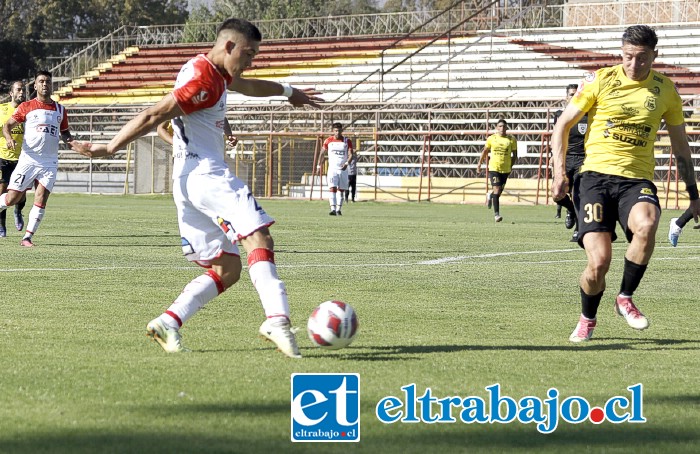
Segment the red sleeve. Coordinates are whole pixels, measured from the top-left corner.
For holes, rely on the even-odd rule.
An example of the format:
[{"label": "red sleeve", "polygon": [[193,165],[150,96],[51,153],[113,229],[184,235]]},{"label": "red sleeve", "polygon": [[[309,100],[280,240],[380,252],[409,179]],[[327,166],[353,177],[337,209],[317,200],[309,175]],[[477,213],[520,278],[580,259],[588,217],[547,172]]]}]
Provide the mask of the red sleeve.
[{"label": "red sleeve", "polygon": [[354,150],[353,144],[351,139],[347,139],[348,149],[350,150]]},{"label": "red sleeve", "polygon": [[177,88],[172,92],[180,108],[187,114],[200,110],[214,106],[219,100],[225,89],[224,81],[221,77],[214,74],[212,68],[205,62],[199,65],[197,61],[194,65],[194,73],[190,80],[180,87]]},{"label": "red sleeve", "polygon": [[19,105],[11,117],[20,123],[24,123],[26,120],[26,115],[30,110],[29,104],[28,102],[24,102]]},{"label": "red sleeve", "polygon": [[325,139],[325,140],[322,147],[324,151],[327,151],[328,149],[328,145],[332,139],[330,136],[329,138]]}]

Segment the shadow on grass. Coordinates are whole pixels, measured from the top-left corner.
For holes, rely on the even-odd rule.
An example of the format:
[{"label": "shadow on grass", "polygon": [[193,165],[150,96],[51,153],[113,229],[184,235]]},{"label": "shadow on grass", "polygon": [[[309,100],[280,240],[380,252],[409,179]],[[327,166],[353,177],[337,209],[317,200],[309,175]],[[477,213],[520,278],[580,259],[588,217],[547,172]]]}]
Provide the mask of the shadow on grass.
[{"label": "shadow on grass", "polygon": [[[642,348],[646,350],[667,350],[671,346],[675,350],[700,350],[700,341],[693,339],[636,339],[614,338],[598,338],[597,341],[622,341],[624,342],[606,343],[593,342],[582,344],[558,345],[410,345],[359,347],[357,352],[352,352],[353,348],[343,350],[344,354],[337,359],[360,361],[395,360],[418,359],[419,356],[408,357],[396,355],[418,355],[434,353],[448,353],[478,351],[523,351],[527,352],[568,351],[599,351],[636,350]],[[676,348],[687,344],[688,346]]]},{"label": "shadow on grass", "polygon": [[[74,430],[50,433],[30,433],[10,438],[0,436],[0,450],[4,453],[49,453],[53,454],[108,453],[230,453],[308,452],[312,450],[325,453],[367,452],[388,454],[399,453],[465,453],[478,452],[501,453],[508,452],[557,453],[596,452],[625,452],[644,453],[689,452],[700,442],[700,436],[694,428],[654,427],[647,423],[638,428],[628,424],[616,425],[562,425],[551,435],[538,434],[533,425],[524,426],[520,424],[467,426],[458,424],[442,425],[401,425],[383,426],[375,420],[364,420],[362,438],[359,443],[331,443],[325,444],[292,443],[289,438],[287,417],[290,409],[286,406],[271,410],[284,414],[286,427],[243,431],[232,430],[217,435],[202,434],[196,419],[201,411],[238,412],[243,410],[237,406],[210,409],[194,408],[178,408],[180,418],[189,417],[189,424],[178,430],[125,429],[121,432]],[[155,410],[172,410],[170,407]]]}]

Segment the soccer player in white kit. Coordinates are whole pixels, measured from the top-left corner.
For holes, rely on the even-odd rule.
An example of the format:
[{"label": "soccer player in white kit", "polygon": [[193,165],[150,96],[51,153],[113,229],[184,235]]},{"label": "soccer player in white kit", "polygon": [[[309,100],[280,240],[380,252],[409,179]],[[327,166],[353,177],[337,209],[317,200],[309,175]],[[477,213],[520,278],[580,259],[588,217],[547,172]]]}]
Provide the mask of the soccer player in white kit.
[{"label": "soccer player in white kit", "polygon": [[[326,139],[323,144],[323,152],[328,154],[327,184],[329,192],[329,201],[331,210],[328,215],[342,215],[342,208],[345,192],[348,188],[348,167],[353,155],[353,145],[350,139],[342,135],[343,129],[341,123],[337,122],[332,124],[334,135]],[[323,154],[318,167],[322,168],[323,160]]]},{"label": "soccer player in white kit", "polygon": [[35,98],[20,104],[3,126],[3,134],[9,148],[14,148],[15,144],[10,132],[17,124],[24,123],[24,134],[21,152],[17,165],[10,178],[7,193],[0,195],[0,211],[21,201],[25,192],[35,186],[34,203],[30,211],[25,233],[19,245],[26,247],[33,247],[32,237],[37,230],[43,218],[47,202],[54,185],[57,173],[59,141],[61,137],[67,144],[72,141],[67,115],[64,107],[51,99],[52,89],[52,74],[46,71],[39,71],[35,77],[34,88],[37,94]]},{"label": "soccer player in white kit", "polygon": [[216,42],[208,54],[196,56],[183,66],[177,78],[174,91],[127,123],[107,145],[84,143],[72,145],[95,157],[111,155],[136,138],[148,133],[164,121],[172,119],[174,134],[173,196],[176,204],[183,251],[187,259],[207,268],[207,272],[191,281],[165,312],[147,324],[147,333],[168,352],[188,351],[181,344],[180,327],[203,306],[239,280],[242,268],[237,241],[246,249],[250,277],[260,297],[266,318],[259,329],[260,335],[274,342],[285,355],[294,358],[301,358],[289,318],[290,314],[285,284],[279,279],[274,259],[273,241],[268,228],[274,221],[258,204],[247,186],[231,173],[224,161],[224,129],[227,88],[249,96],[286,96],[293,106],[310,105],[316,107],[321,100],[314,89],[301,90],[269,81],[241,78],[241,73],[250,66],[259,49],[262,37],[257,27],[245,20],[232,18],[225,21],[218,30]]}]

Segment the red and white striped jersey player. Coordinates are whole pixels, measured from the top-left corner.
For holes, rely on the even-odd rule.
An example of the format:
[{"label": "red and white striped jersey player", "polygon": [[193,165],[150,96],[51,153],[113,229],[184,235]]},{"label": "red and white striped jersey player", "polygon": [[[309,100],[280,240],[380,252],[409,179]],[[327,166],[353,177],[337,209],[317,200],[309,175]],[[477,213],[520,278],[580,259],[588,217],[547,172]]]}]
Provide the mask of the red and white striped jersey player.
[{"label": "red and white striped jersey player", "polygon": [[10,133],[15,124],[24,123],[24,135],[19,159],[8,185],[8,192],[0,195],[0,210],[4,210],[8,207],[20,202],[24,193],[30,188],[35,187],[34,204],[30,211],[25,233],[20,243],[24,247],[33,247],[32,238],[43,218],[47,202],[56,180],[58,161],[58,151],[60,137],[68,144],[72,141],[66,112],[64,107],[51,99],[52,87],[52,75],[46,71],[39,71],[35,78],[34,87],[37,93],[36,97],[19,105],[13,114],[3,126],[3,133],[11,149],[15,144]]},{"label": "red and white striped jersey player", "polygon": [[316,90],[301,90],[270,81],[241,78],[242,71],[249,67],[258,51],[262,36],[253,23],[240,19],[228,19],[219,28],[214,46],[206,55],[198,55],[183,66],[177,78],[174,91],[127,123],[108,145],[83,143],[73,145],[95,156],[109,155],[168,120],[172,120],[174,153],[173,194],[177,210],[183,251],[187,259],[207,268],[207,272],[191,281],[165,312],[147,324],[147,333],[168,352],[183,352],[179,330],[200,308],[239,280],[242,268],[237,242],[247,251],[248,271],[260,298],[266,317],[259,329],[261,335],[276,344],[280,351],[292,358],[301,358],[289,317],[290,313],[285,284],[278,276],[274,259],[273,240],[268,228],[274,221],[260,206],[245,183],[231,173],[224,160],[224,129],[227,88],[252,97],[286,96],[293,106],[311,105],[318,108]]},{"label": "red and white striped jersey player", "polygon": [[[343,129],[342,124],[337,122],[332,124],[334,135],[326,139],[323,144],[324,155],[328,154],[327,185],[329,191],[330,215],[342,215],[342,207],[344,200],[344,195],[349,186],[348,171],[348,166],[352,158],[354,152],[352,140],[342,135]],[[318,168],[322,168],[323,156]]]}]

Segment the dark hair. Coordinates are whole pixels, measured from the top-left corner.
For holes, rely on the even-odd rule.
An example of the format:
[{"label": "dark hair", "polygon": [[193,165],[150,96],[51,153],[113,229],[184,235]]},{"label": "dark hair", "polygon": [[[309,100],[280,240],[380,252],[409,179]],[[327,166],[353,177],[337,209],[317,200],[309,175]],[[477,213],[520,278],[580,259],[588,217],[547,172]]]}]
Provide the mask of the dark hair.
[{"label": "dark hair", "polygon": [[623,34],[622,39],[622,44],[630,44],[636,46],[640,46],[647,47],[654,50],[658,42],[658,38],[654,30],[650,27],[646,25],[634,25],[627,28]]},{"label": "dark hair", "polygon": [[24,86],[24,82],[20,80],[13,80],[9,85],[10,90],[12,90],[12,87],[16,84],[20,84],[23,88]]},{"label": "dark hair", "polygon": [[504,119],[500,119],[497,121],[497,125],[504,124],[506,126],[508,125],[507,121]]},{"label": "dark hair", "polygon": [[343,128],[342,124],[340,122],[336,122],[332,124],[332,128],[335,129],[335,128],[340,129],[342,130]]},{"label": "dark hair", "polygon": [[572,89],[577,90],[578,90],[578,84],[570,84],[566,86],[566,90],[568,95],[568,91]]},{"label": "dark hair", "polygon": [[49,78],[50,79],[52,79],[52,73],[46,70],[40,70],[36,73],[35,80],[40,76],[45,76]]},{"label": "dark hair", "polygon": [[239,33],[247,39],[251,41],[262,41],[262,34],[256,26],[247,20],[235,18],[229,18],[223,22],[217,31],[217,37],[224,31],[231,30]]}]

